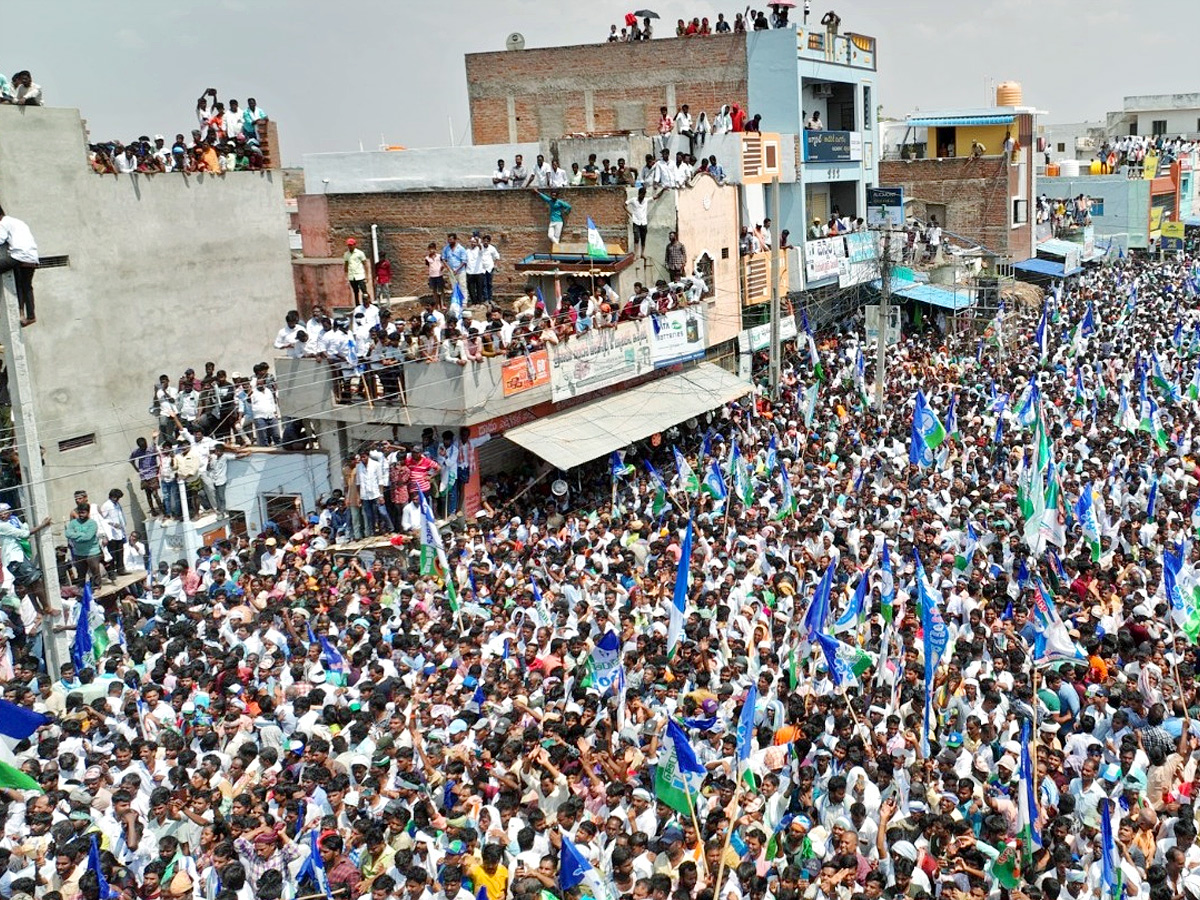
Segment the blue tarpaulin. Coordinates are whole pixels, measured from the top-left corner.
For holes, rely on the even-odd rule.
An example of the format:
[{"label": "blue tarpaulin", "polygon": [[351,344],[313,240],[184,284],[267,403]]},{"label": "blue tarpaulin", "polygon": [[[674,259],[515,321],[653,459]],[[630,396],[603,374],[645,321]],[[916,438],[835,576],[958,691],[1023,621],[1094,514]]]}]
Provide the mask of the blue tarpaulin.
[{"label": "blue tarpaulin", "polygon": [[1012,265],[1014,270],[1041,275],[1060,278],[1076,274],[1083,269],[1075,268],[1069,271],[1064,271],[1064,262],[1039,258],[1032,258]]},{"label": "blue tarpaulin", "polygon": [[911,127],[944,127],[990,125],[1010,124],[1015,120],[1013,115],[970,115],[964,116],[931,117],[927,118],[917,117],[907,119],[906,124]]}]

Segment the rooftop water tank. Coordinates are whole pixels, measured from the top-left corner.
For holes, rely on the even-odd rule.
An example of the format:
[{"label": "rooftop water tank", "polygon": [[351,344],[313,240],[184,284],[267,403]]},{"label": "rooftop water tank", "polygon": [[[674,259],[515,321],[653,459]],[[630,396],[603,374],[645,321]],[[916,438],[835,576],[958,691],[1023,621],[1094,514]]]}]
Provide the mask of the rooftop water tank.
[{"label": "rooftop water tank", "polygon": [[1011,81],[1007,81],[999,84],[996,89],[996,105],[1002,107],[1017,107],[1022,105],[1023,97],[1022,87],[1019,82]]},{"label": "rooftop water tank", "polygon": [[1079,177],[1081,173],[1081,169],[1079,161],[1075,160],[1064,160],[1059,161],[1060,173],[1062,177]]}]

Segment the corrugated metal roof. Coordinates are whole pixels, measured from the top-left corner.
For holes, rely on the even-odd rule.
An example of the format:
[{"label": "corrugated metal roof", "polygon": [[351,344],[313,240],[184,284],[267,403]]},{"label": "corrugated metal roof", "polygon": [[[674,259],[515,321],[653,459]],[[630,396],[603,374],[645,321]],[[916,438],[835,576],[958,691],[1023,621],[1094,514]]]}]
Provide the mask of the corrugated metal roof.
[{"label": "corrugated metal roof", "polygon": [[951,310],[959,310],[969,307],[972,303],[970,292],[955,292],[930,284],[914,284],[901,287],[895,291],[897,295],[920,302]]},{"label": "corrugated metal roof", "polygon": [[906,120],[907,124],[912,127],[944,127],[990,125],[1011,124],[1014,120],[1014,115],[975,115],[973,116],[918,117],[912,117]]},{"label": "corrugated metal roof", "polygon": [[1080,272],[1082,268],[1074,268],[1068,272],[1064,270],[1064,263],[1042,258],[1033,258],[1013,264],[1014,269],[1020,271],[1060,278]]},{"label": "corrugated metal roof", "polygon": [[566,470],[598,458],[750,393],[751,385],[713,363],[702,363],[693,369],[652,381],[508,430],[503,436],[557,467]]}]

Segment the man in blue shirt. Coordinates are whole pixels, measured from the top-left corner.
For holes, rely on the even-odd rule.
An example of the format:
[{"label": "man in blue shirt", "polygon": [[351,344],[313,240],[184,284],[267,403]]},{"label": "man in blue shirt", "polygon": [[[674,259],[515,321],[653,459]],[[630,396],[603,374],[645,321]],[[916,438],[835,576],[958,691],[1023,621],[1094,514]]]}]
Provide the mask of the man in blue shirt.
[{"label": "man in blue shirt", "polygon": [[557,245],[560,241],[565,217],[572,209],[571,205],[566,201],[561,199],[558,191],[551,191],[548,195],[533,189],[543,201],[549,205],[549,216],[548,237],[553,245]]},{"label": "man in blue shirt", "polygon": [[457,283],[463,296],[466,297],[467,287],[467,268],[469,257],[469,253],[466,247],[459,243],[455,232],[447,235],[447,244],[442,248],[441,256],[449,277],[452,281]]}]

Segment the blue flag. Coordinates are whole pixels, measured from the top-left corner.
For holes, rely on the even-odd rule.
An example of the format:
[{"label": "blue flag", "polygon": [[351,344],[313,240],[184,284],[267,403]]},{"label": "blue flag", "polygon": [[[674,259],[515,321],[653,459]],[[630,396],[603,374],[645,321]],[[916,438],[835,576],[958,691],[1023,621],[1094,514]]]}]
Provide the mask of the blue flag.
[{"label": "blue flag", "polygon": [[[594,891],[599,880],[595,870],[567,835],[563,834],[561,838],[561,845],[559,865],[559,883],[561,890],[565,892],[581,884],[585,884]],[[603,885],[598,884],[600,892],[593,895],[599,900],[605,896]]]},{"label": "blue flag", "polygon": [[77,671],[88,667],[89,659],[93,651],[93,640],[89,622],[90,618],[92,602],[92,592],[90,582],[85,582],[83,589],[71,652],[72,661]]},{"label": "blue flag", "polygon": [[29,737],[39,728],[53,721],[51,717],[35,712],[24,707],[6,700],[0,699],[0,733],[17,741],[23,740]]},{"label": "blue flag", "polygon": [[828,617],[834,567],[834,562],[831,560],[816,589],[804,618],[804,623],[809,641],[815,641],[818,633],[825,632],[825,622]]},{"label": "blue flag", "polygon": [[863,615],[866,595],[870,577],[870,569],[863,572],[856,586],[855,592],[848,607],[839,619],[834,624],[833,630],[835,634],[849,627],[856,628]]},{"label": "blue flag", "polygon": [[1101,880],[1102,896],[1118,900],[1121,893],[1119,881],[1119,864],[1114,839],[1111,817],[1111,807],[1112,801],[1105,798],[1100,800],[1101,822]]},{"label": "blue flag", "polygon": [[92,833],[88,857],[87,870],[93,872],[96,878],[98,887],[98,895],[101,900],[111,900],[118,896],[118,891],[110,887],[101,869],[99,851],[96,835]]},{"label": "blue flag", "polygon": [[693,537],[693,523],[689,518],[684,539],[681,546],[681,551],[669,614],[667,645],[668,656],[673,653],[682,637],[687,612],[689,579]]},{"label": "blue flag", "polygon": [[754,747],[754,724],[755,708],[758,697],[757,685],[753,684],[749,689],[739,715],[736,734],[736,756],[738,764],[738,777],[742,778],[745,773],[745,766],[748,762]]}]

